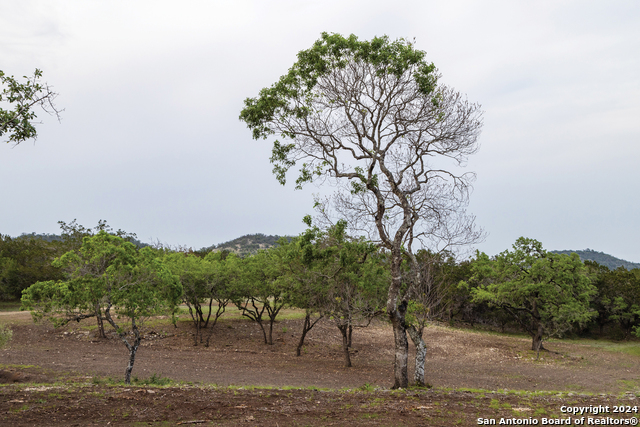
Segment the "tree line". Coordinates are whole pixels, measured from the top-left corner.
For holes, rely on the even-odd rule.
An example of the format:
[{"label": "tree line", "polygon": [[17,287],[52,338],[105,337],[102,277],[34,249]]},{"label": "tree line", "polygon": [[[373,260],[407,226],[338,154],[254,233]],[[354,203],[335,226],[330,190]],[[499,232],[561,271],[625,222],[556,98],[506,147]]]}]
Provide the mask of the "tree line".
[{"label": "tree line", "polygon": [[[328,228],[317,227],[306,217],[307,231],[294,238],[281,238],[276,246],[245,257],[226,251],[178,250],[160,246],[140,248],[131,242],[136,235],[111,229],[103,220],[93,229],[61,222],[63,239],[55,241],[32,238],[0,238],[0,277],[3,298],[13,298],[20,292],[23,309],[31,310],[35,320],[48,319],[58,326],[88,318],[95,319],[100,337],[106,338],[106,328],[110,328],[129,350],[129,360],[125,377],[129,380],[138,348],[143,337],[144,320],[150,316],[167,315],[175,322],[179,305],[185,306],[193,326],[194,345],[211,345],[217,321],[230,309],[238,310],[259,327],[265,345],[273,344],[273,329],[283,308],[296,308],[305,311],[296,352],[299,357],[307,335],[321,318],[335,325],[341,334],[344,366],[352,366],[350,351],[354,329],[367,327],[376,316],[383,318],[391,273],[389,253],[365,238],[349,236],[344,220]],[[612,270],[591,261],[581,262],[578,256],[546,252],[538,240],[519,238],[511,249],[492,257],[480,252],[468,260],[458,261],[451,253],[420,250],[415,255],[420,274],[411,271],[414,265],[408,258],[402,264],[402,287],[407,296],[406,329],[417,350],[414,382],[418,385],[427,384],[424,374],[426,352],[423,331],[431,323],[465,324],[528,333],[532,339],[532,351],[545,350],[543,342],[547,337],[596,333],[618,339],[627,339],[640,332],[640,269],[628,270],[622,267]]]}]

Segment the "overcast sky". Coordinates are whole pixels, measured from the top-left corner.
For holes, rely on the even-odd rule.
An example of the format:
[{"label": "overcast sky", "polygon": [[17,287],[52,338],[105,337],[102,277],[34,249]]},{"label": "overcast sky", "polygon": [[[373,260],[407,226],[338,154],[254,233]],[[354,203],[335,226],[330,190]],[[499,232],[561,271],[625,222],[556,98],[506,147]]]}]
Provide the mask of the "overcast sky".
[{"label": "overcast sky", "polygon": [[640,27],[640,4],[637,0],[579,1],[310,1],[60,1],[0,0],[0,70],[17,77],[42,69],[46,81],[60,93],[56,104],[64,110],[61,123],[42,113],[36,143],[0,144],[0,233],[16,236],[24,232],[59,233],[58,220],[93,226],[102,218],[115,228],[137,233],[139,239],[200,248],[252,233],[296,235],[303,230],[302,216],[312,213],[313,186],[297,192],[292,184],[281,187],[271,173],[269,141],[252,141],[250,132],[238,118],[244,99],[275,82],[295,62],[297,52],[309,48],[323,31],[369,39],[377,35],[411,38],[444,75],[442,79],[485,110],[480,152],[471,158],[467,168],[478,173],[469,209],[489,235],[477,248],[492,255],[509,248],[520,235],[540,240],[547,249],[592,249],[640,263]]}]

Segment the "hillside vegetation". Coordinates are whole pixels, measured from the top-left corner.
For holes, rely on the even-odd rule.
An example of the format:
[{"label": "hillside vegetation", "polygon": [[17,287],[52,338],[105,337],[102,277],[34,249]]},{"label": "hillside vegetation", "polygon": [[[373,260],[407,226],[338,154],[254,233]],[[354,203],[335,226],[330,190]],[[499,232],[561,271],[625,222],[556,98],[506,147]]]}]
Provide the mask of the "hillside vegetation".
[{"label": "hillside vegetation", "polygon": [[226,250],[235,253],[240,256],[250,255],[254,255],[261,249],[268,249],[275,246],[278,240],[284,236],[274,235],[267,235],[260,233],[255,234],[248,234],[229,241],[212,246],[205,249],[220,251]]},{"label": "hillside vegetation", "polygon": [[582,250],[562,250],[550,251],[554,253],[570,255],[572,253],[577,253],[582,261],[590,260],[596,262],[601,265],[603,265],[613,270],[619,267],[624,267],[628,270],[631,270],[635,268],[640,268],[640,263],[636,263],[620,259],[608,254],[590,249]]}]

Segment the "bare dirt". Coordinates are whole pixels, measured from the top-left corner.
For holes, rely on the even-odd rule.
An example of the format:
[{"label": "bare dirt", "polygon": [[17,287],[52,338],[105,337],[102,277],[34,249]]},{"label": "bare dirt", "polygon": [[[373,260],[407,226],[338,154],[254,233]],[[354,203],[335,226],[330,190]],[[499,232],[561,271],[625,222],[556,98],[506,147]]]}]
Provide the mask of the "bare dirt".
[{"label": "bare dirt", "polygon": [[274,328],[274,346],[264,345],[259,327],[246,319],[221,320],[216,326],[211,347],[193,346],[193,327],[184,317],[176,328],[161,319],[152,321],[136,359],[133,376],[142,380],[154,376],[173,380],[168,387],[118,385],[103,379],[122,380],[127,361],[127,350],[117,338],[97,339],[93,321],[87,320],[57,330],[46,324],[32,324],[29,313],[0,313],[0,322],[10,324],[15,335],[7,348],[0,350],[0,395],[0,425],[187,425],[323,425],[478,425],[477,418],[496,419],[507,417],[541,419],[545,417],[568,417],[560,412],[561,405],[638,405],[640,393],[639,357],[619,352],[607,351],[582,341],[558,341],[545,344],[555,353],[543,352],[537,361],[528,338],[444,327],[428,327],[424,335],[428,346],[427,379],[434,388],[391,391],[393,355],[392,329],[383,321],[353,333],[352,368],[343,368],[340,331],[327,320],[318,324],[307,336],[307,344],[300,358],[294,355],[302,323],[300,319],[279,321]]}]

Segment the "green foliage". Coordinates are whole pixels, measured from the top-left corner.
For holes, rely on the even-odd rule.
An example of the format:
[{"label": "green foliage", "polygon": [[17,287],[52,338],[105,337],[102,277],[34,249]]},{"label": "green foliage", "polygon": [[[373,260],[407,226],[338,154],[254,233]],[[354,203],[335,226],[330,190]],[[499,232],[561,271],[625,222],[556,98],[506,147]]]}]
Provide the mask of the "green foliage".
[{"label": "green foliage", "polygon": [[292,244],[288,260],[290,271],[296,285],[292,296],[295,306],[320,312],[332,318],[338,323],[354,326],[360,320],[367,322],[376,315],[382,313],[390,277],[383,258],[375,245],[361,238],[351,238],[346,233],[346,222],[339,220],[337,224],[324,231],[312,226]]},{"label": "green foliage", "polygon": [[[210,252],[203,258],[191,253],[174,252],[165,254],[163,258],[164,262],[174,275],[178,277],[183,289],[182,301],[187,305],[190,315],[196,327],[195,344],[204,340],[200,330],[208,327],[211,319],[213,302],[217,301],[216,310],[211,328],[215,325],[220,316],[224,313],[227,305],[232,298],[233,288],[233,266],[237,257],[233,254],[228,254],[224,252]],[[211,333],[206,341],[208,346]]]},{"label": "green foliage", "polygon": [[38,281],[57,280],[62,278],[62,273],[59,268],[52,266],[52,261],[59,252],[59,243],[46,241],[26,236],[15,238],[0,235],[0,300],[15,300],[19,299],[23,290]]},{"label": "green foliage", "polygon": [[630,271],[623,267],[613,270],[588,260],[585,264],[598,291],[592,303],[598,314],[596,321],[600,325],[601,331],[604,326],[611,323],[616,324],[620,327],[621,335],[617,338],[628,338],[634,330],[637,335],[640,324],[640,269],[634,269]]},{"label": "green foliage", "polygon": [[165,386],[173,384],[172,380],[168,378],[164,378],[159,375],[155,373],[152,376],[146,379],[142,379],[134,378],[133,382],[135,385],[152,386]]},{"label": "green foliage", "polygon": [[560,335],[568,330],[575,324],[585,324],[597,314],[589,306],[589,302],[596,292],[596,288],[591,284],[583,265],[576,253],[570,256],[546,252],[539,241],[520,237],[515,243],[512,251],[504,251],[491,260],[486,254],[478,252],[472,266],[473,275],[470,282],[474,286],[471,291],[475,302],[485,301],[505,309],[530,333],[534,340],[534,351],[544,335]]},{"label": "green foliage", "polygon": [[[273,344],[272,332],[274,323],[279,313],[289,302],[289,294],[288,277],[283,275],[284,261],[283,256],[286,250],[281,245],[267,250],[263,250],[252,256],[241,260],[235,259],[237,276],[233,292],[233,301],[237,308],[242,311],[242,315],[258,323],[262,331],[265,344]],[[263,323],[265,313],[269,320],[269,330],[267,331]],[[287,240],[281,239],[281,243],[285,244]]]},{"label": "green foliage", "polygon": [[31,310],[35,321],[45,317],[49,319],[57,326],[71,321],[95,316],[101,325],[102,320],[108,320],[119,334],[123,332],[122,328],[116,326],[109,312],[113,307],[118,315],[135,321],[156,314],[162,310],[174,310],[182,295],[182,286],[156,256],[155,252],[149,247],[138,250],[135,245],[118,236],[112,235],[103,230],[92,236],[85,236],[80,249],[67,252],[52,263],[67,272],[66,280],[38,282],[22,292],[22,309]]},{"label": "green foliage", "polygon": [[[254,139],[262,139],[275,134],[291,139],[304,136],[304,131],[287,124],[300,120],[304,121],[314,115],[323,114],[322,110],[329,111],[349,102],[351,88],[345,86],[335,94],[329,94],[321,83],[322,79],[340,80],[339,74],[353,72],[356,80],[368,81],[374,92],[377,85],[384,86],[384,81],[399,81],[408,78],[417,95],[426,98],[431,108],[437,109],[443,94],[437,91],[438,74],[434,65],[425,61],[425,52],[415,49],[412,43],[404,39],[392,41],[386,36],[376,37],[369,41],[359,40],[354,34],[347,37],[337,34],[322,33],[321,38],[309,49],[299,52],[297,61],[279,81],[269,88],[262,89],[258,98],[247,98],[239,118],[252,130]],[[270,161],[274,165],[273,172],[280,183],[286,183],[286,173],[296,162],[300,148],[295,144],[285,143],[275,140]],[[330,166],[334,166],[335,159],[331,154],[327,156],[311,156],[311,162],[303,164],[296,182],[297,188],[319,176],[325,174]],[[361,191],[364,184],[376,185],[360,173],[361,182],[354,182],[354,191]],[[363,116],[374,114],[365,106],[360,106],[353,114]],[[362,92],[367,83],[362,83]]]},{"label": "green foliage", "polygon": [[[25,290],[22,297],[23,309],[31,310],[35,321],[45,317],[53,321],[56,325],[95,316],[102,331],[103,319],[111,325],[129,351],[129,364],[125,372],[125,382],[129,383],[135,357],[142,338],[140,328],[144,318],[165,311],[174,313],[183,292],[182,285],[157,256],[158,252],[149,247],[138,250],[134,244],[101,229],[96,235],[83,237],[82,246],[77,250],[72,250],[55,260],[54,264],[65,270],[68,275],[67,280],[39,282]],[[130,330],[117,323],[111,313],[112,308],[116,312],[118,323],[121,319],[130,322]]]},{"label": "green foliage", "polygon": [[32,77],[24,76],[25,82],[20,82],[12,76],[8,76],[0,69],[0,103],[7,103],[13,108],[7,110],[0,108],[0,137],[8,134],[8,141],[16,144],[29,139],[36,138],[37,134],[33,121],[37,117],[32,108],[38,104],[46,113],[59,115],[53,101],[57,96],[46,83],[41,83],[42,71],[36,69]]},{"label": "green foliage", "polygon": [[[305,310],[307,315],[298,354],[305,334],[313,325],[310,321],[310,314],[315,312],[332,320],[343,336],[343,351],[346,368],[352,366],[349,349],[352,345],[352,333],[354,328],[360,328],[368,326],[374,317],[383,313],[390,276],[383,257],[375,245],[361,238],[351,238],[346,234],[346,221],[339,221],[335,225],[323,231],[316,227],[311,227],[290,245],[288,256],[289,273],[293,279],[292,296],[292,304]],[[305,222],[311,226],[309,219],[305,217]]]}]

